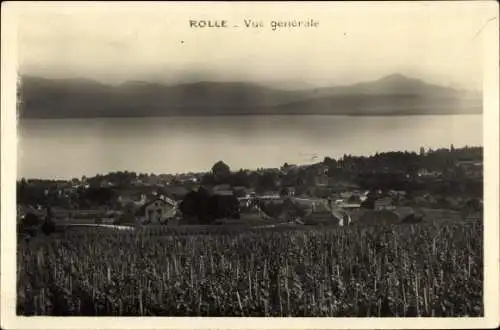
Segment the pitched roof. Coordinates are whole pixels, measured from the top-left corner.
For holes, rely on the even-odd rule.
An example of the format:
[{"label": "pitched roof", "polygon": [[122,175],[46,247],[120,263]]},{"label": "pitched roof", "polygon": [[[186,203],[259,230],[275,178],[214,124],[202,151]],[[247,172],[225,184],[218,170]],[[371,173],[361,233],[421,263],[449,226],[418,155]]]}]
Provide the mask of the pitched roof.
[{"label": "pitched roof", "polygon": [[230,190],[231,188],[232,187],[228,184],[222,184],[214,186],[212,190],[215,192],[216,191],[226,190]]},{"label": "pitched roof", "polygon": [[184,196],[188,194],[191,190],[185,187],[181,186],[169,186],[165,188],[165,195],[171,197],[169,198],[180,199],[184,197]]},{"label": "pitched roof", "polygon": [[325,204],[320,202],[321,203],[315,203],[313,209],[313,213],[330,213],[330,211],[326,206]]},{"label": "pitched roof", "polygon": [[233,196],[234,194],[235,193],[231,190],[218,190],[213,192],[214,195],[225,196]]},{"label": "pitched roof", "polygon": [[374,203],[377,205],[388,205],[392,204],[393,201],[392,198],[388,197],[383,197],[385,198],[376,199]]},{"label": "pitched roof", "polygon": [[156,202],[162,202],[163,204],[167,204],[173,207],[175,207],[175,205],[171,205],[173,204],[169,202],[159,198],[157,198],[147,202],[141,206],[139,208],[135,213],[136,216],[141,216],[145,215],[145,209],[150,205],[151,205]]}]

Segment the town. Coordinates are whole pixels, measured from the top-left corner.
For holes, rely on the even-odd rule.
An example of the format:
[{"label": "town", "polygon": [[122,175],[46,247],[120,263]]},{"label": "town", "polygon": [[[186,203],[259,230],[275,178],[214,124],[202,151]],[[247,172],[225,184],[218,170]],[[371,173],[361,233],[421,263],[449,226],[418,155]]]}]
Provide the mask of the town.
[{"label": "town", "polygon": [[18,224],[40,224],[47,218],[58,226],[113,226],[130,228],[156,224],[168,226],[199,225],[248,225],[255,227],[283,225],[323,225],[374,224],[381,219],[392,223],[423,221],[428,217],[445,217],[478,218],[482,211],[483,171],[482,165],[483,147],[451,147],[434,150],[421,148],[420,152],[385,152],[366,157],[346,155],[336,160],[325,156],[324,161],[308,165],[283,164],[280,168],[232,171],[230,167],[221,160],[205,173],[167,174],[138,174],[134,172],[116,172],[100,175],[63,180],[20,179],[17,186]]}]

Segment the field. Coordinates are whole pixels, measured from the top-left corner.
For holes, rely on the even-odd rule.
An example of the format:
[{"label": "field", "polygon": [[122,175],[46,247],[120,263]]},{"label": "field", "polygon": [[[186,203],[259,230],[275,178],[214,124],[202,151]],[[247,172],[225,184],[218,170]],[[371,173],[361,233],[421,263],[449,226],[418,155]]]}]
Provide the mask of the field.
[{"label": "field", "polygon": [[36,237],[30,240],[18,240],[17,313],[21,315],[182,316],[460,316],[483,316],[483,235],[481,222],[458,223],[441,221],[411,225],[401,225],[382,227],[315,228],[226,233],[184,234],[158,229],[127,232],[108,230],[72,230],[49,237]]}]

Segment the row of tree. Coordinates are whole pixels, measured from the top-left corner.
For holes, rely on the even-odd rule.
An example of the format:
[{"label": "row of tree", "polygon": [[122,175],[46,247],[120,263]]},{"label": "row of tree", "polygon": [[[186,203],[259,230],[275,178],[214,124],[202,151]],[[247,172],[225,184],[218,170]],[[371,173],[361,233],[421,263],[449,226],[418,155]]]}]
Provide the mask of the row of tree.
[{"label": "row of tree", "polygon": [[323,164],[328,166],[333,172],[338,168],[342,168],[360,171],[387,168],[393,171],[398,170],[410,174],[414,174],[418,168],[425,168],[431,171],[445,171],[454,167],[456,161],[471,160],[481,161],[483,158],[483,147],[467,147],[455,149],[452,145],[451,149],[443,148],[435,150],[422,151],[418,154],[414,152],[400,151],[377,153],[371,156],[357,156],[345,155],[338,160],[327,157],[324,159]]},{"label": "row of tree", "polygon": [[104,187],[92,187],[86,188],[80,187],[66,197],[61,195],[59,190],[56,186],[47,188],[46,187],[34,184],[28,184],[24,181],[20,181],[17,186],[17,203],[27,205],[51,205],[55,207],[68,208],[78,207],[81,208],[90,208],[94,206],[110,206],[115,202],[117,195],[115,189]]}]

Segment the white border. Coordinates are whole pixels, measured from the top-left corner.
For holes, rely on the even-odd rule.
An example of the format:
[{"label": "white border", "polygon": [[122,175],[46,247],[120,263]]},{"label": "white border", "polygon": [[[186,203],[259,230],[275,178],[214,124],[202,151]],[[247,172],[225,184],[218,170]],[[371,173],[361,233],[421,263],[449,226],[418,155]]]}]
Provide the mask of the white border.
[{"label": "white border", "polygon": [[[480,35],[483,41],[484,62],[483,66],[484,82],[484,164],[485,174],[484,191],[485,211],[484,238],[485,274],[484,283],[485,317],[481,318],[295,318],[190,318],[168,317],[146,318],[80,317],[68,318],[46,317],[16,317],[15,312],[15,297],[16,293],[15,276],[16,263],[15,232],[15,192],[17,148],[16,121],[16,87],[17,57],[16,50],[16,12],[31,3],[2,3],[1,93],[1,254],[1,327],[5,329],[122,329],[147,329],[158,328],[181,329],[206,329],[210,328],[225,329],[368,329],[389,328],[393,329],[458,328],[494,328],[499,326],[499,202],[499,113],[499,92],[498,3],[493,1],[474,1],[474,5],[479,6],[496,18],[487,24]],[[112,6],[118,3],[88,3],[84,5],[99,5]],[[361,2],[344,4],[344,6],[363,6]],[[57,5],[75,5],[75,3],[61,2]],[[257,3],[252,6],[266,6],[270,3]],[[424,3],[428,6],[438,5],[443,3]],[[240,6],[249,4],[240,2]],[[226,3],[222,6],[233,6]]]}]

